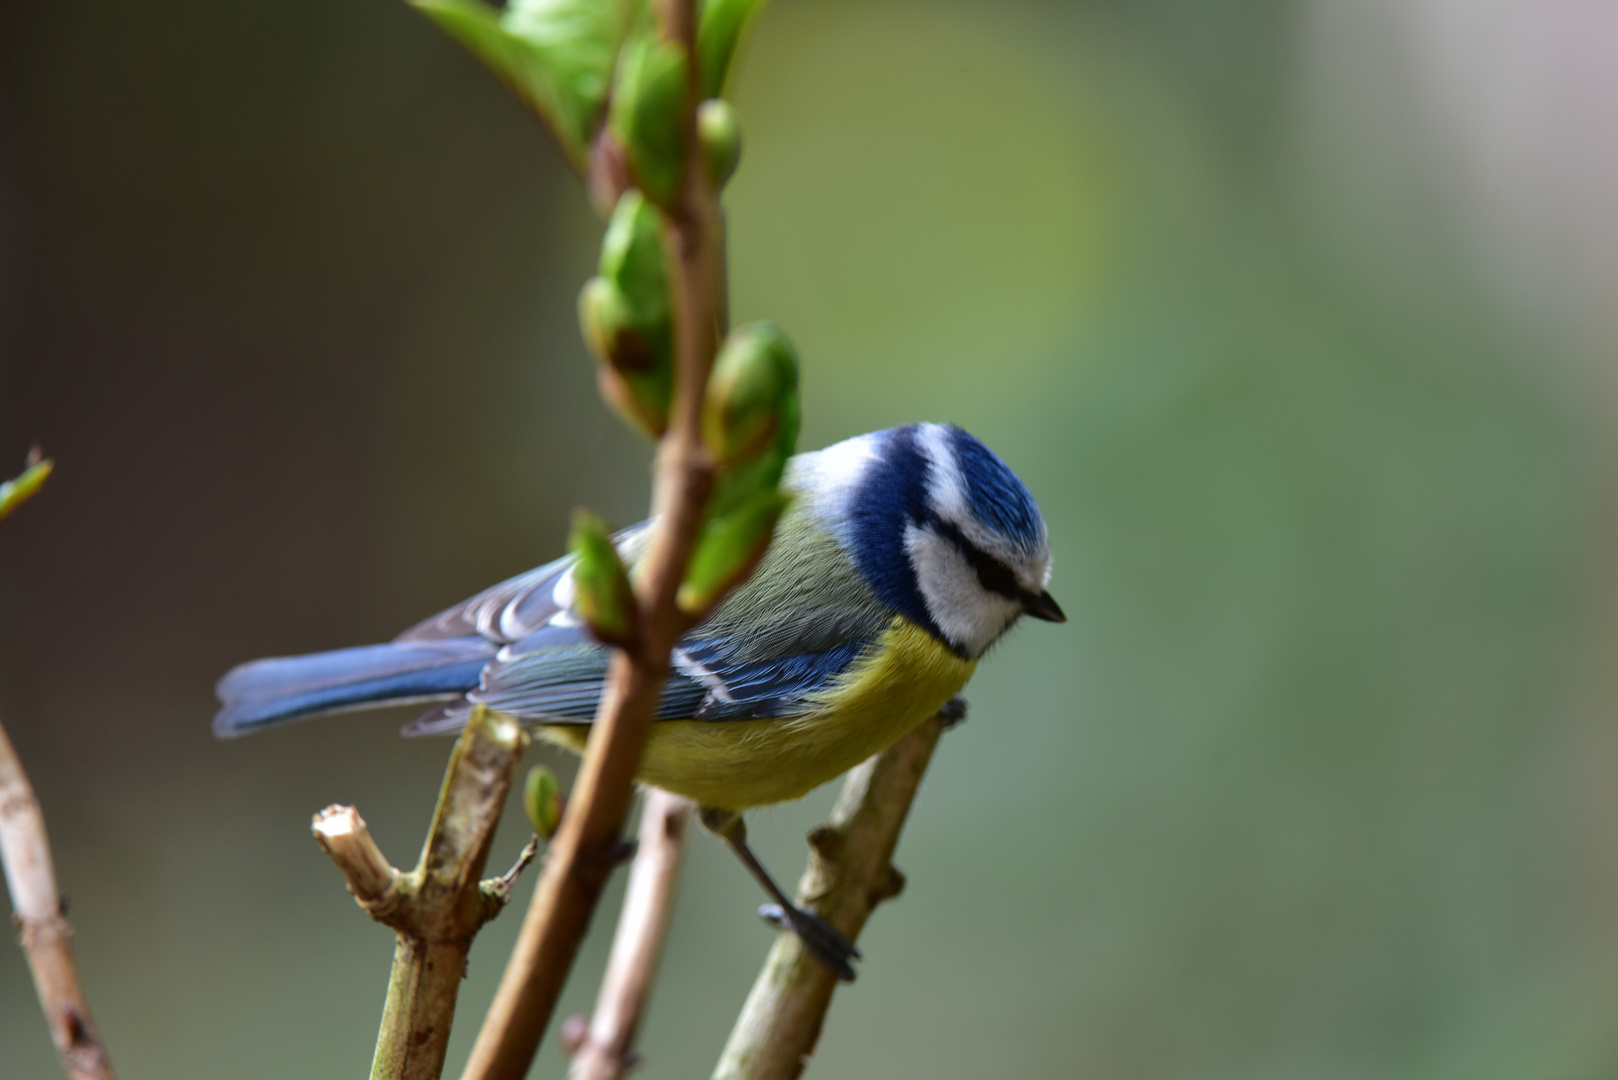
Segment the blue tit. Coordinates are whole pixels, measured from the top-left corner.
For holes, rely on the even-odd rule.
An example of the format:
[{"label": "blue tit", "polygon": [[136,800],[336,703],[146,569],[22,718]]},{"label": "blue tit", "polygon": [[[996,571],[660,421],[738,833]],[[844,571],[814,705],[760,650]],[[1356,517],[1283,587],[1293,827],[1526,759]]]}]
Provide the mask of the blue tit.
[{"label": "blue tit", "polygon": [[[917,424],[870,433],[791,459],[782,484],[793,497],[756,572],[679,642],[638,774],[642,782],[694,799],[707,826],[726,839],[776,900],[775,919],[791,925],[840,976],[852,978],[847,958],[859,955],[813,915],[793,908],[746,848],[740,811],[801,796],[889,746],[952,701],[965,685],[983,654],[1024,614],[1056,623],[1066,619],[1046,588],[1051,566],[1047,527],[1035,501],[1020,479],[980,441],[954,425]],[[572,560],[566,557],[503,582],[381,644],[242,664],[220,680],[214,732],[223,738],[318,714],[419,702],[440,702],[405,726],[406,735],[456,732],[477,704],[519,718],[552,742],[581,751],[608,672],[609,650],[592,639],[572,609]],[[626,566],[647,549],[648,522],[615,537]]]}]

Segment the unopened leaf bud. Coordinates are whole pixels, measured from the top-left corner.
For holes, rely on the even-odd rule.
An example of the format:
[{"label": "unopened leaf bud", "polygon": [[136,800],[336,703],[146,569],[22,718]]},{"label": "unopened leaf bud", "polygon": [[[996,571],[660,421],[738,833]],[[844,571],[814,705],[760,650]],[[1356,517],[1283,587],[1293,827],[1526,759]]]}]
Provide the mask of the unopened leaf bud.
[{"label": "unopened leaf bud", "polygon": [[600,374],[601,391],[609,403],[653,438],[659,438],[666,428],[673,383],[671,327],[667,278],[662,235],[662,215],[639,191],[629,190],[618,201],[603,239],[599,276],[588,282],[580,294],[580,317],[586,341],[604,366]]},{"label": "unopened leaf bud", "polygon": [[574,513],[569,545],[576,560],[571,572],[574,584],[574,609],[593,635],[606,644],[626,646],[634,639],[638,612],[635,596],[626,571],[603,520],[589,511],[579,510]]},{"label": "unopened leaf bud", "polygon": [[524,787],[524,808],[535,833],[548,840],[554,836],[560,824],[565,804],[558,780],[551,770],[544,766],[535,766],[528,772]]},{"label": "unopened leaf bud", "polygon": [[699,140],[709,174],[716,189],[722,189],[737,169],[741,152],[741,130],[735,109],[723,99],[715,98],[703,102],[699,107],[697,119]]},{"label": "unopened leaf bud", "polygon": [[677,595],[678,606],[690,617],[700,619],[709,613],[730,590],[748,576],[769,546],[775,526],[790,498],[777,488],[772,487],[752,494],[724,516],[712,517],[706,522]]},{"label": "unopened leaf bud", "polygon": [[636,318],[644,323],[667,318],[670,309],[667,263],[663,242],[663,220],[661,212],[639,191],[632,189],[622,195],[615,206],[602,240],[599,273],[610,280],[622,290]]},{"label": "unopened leaf bud", "polygon": [[686,54],[682,48],[652,33],[627,46],[621,58],[609,109],[609,125],[627,151],[630,168],[638,186],[653,200],[667,205],[679,192],[685,160],[685,113],[688,91]]},{"label": "unopened leaf bud", "polygon": [[711,373],[703,410],[703,431],[710,450],[724,467],[733,468],[755,459],[784,442],[789,456],[796,441],[798,421],[798,360],[792,345],[773,323],[758,322],[733,331],[720,350]]}]

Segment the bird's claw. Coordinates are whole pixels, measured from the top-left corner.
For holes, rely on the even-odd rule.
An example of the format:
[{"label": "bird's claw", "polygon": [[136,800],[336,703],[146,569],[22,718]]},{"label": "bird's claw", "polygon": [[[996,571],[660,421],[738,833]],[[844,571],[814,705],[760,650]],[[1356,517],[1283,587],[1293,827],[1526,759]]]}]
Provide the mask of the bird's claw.
[{"label": "bird's claw", "polygon": [[849,961],[863,958],[861,952],[832,926],[815,914],[789,905],[768,903],[760,906],[759,913],[762,919],[777,929],[794,931],[809,952],[844,982],[853,982],[857,974]]}]

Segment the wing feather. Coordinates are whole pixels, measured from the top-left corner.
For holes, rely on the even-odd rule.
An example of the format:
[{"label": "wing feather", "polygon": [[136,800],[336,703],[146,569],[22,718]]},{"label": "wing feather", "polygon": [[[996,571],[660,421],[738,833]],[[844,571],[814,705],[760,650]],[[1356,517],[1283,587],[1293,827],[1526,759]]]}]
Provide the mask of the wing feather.
[{"label": "wing feather", "polygon": [[[477,634],[499,644],[510,643],[536,631],[566,612],[572,598],[570,573],[575,557],[568,555],[495,585],[407,629],[394,640],[400,642],[439,640]],[[647,520],[616,533],[613,538],[625,562],[631,566],[644,548],[651,522]]]}]

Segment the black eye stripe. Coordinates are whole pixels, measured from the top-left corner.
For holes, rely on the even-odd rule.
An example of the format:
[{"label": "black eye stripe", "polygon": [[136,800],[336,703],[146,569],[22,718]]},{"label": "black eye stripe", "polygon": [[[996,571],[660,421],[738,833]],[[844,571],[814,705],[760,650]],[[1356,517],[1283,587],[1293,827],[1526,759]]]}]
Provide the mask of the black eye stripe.
[{"label": "black eye stripe", "polygon": [[980,583],[986,590],[1020,603],[1025,600],[1027,593],[1018,581],[1014,572],[1003,562],[982,550],[968,540],[958,527],[952,523],[940,518],[930,522],[936,532],[957,548],[974,570]]}]

